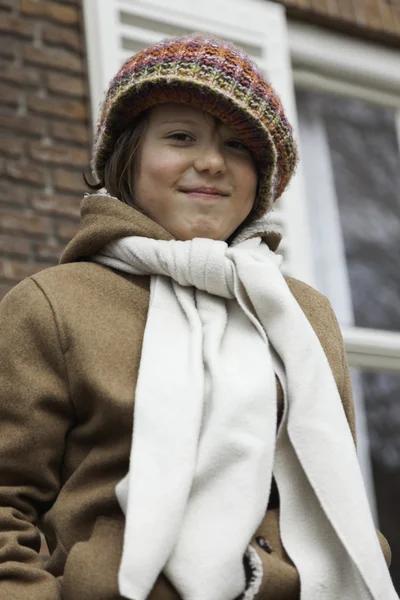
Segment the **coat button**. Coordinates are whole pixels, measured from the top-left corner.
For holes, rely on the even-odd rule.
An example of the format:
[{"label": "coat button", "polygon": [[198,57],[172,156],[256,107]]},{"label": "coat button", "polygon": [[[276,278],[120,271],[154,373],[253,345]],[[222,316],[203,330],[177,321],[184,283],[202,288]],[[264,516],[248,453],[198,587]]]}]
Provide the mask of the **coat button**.
[{"label": "coat button", "polygon": [[261,536],[257,536],[256,539],[257,544],[265,551],[270,554],[272,553],[272,549],[270,545],[267,540],[263,537]]}]

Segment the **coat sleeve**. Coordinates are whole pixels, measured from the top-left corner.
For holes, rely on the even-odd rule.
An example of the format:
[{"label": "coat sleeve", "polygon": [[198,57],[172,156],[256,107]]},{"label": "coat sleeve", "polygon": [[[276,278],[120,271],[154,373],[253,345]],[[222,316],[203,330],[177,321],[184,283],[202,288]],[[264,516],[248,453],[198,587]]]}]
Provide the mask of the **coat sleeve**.
[{"label": "coat sleeve", "polygon": [[39,555],[40,535],[37,527],[41,517],[53,504],[58,494],[65,437],[74,417],[69,395],[66,370],[55,318],[51,307],[37,283],[32,279],[27,279],[11,291],[0,305],[0,600],[57,600],[61,598],[60,583],[44,569]]}]

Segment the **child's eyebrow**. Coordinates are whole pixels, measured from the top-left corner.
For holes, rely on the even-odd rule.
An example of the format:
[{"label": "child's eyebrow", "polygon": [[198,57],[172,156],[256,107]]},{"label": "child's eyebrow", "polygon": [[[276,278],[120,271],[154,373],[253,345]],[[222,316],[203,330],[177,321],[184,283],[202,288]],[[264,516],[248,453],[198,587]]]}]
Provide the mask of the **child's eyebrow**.
[{"label": "child's eyebrow", "polygon": [[167,124],[180,123],[184,123],[195,124],[199,122],[194,119],[186,118],[175,118],[177,119],[165,120],[160,123],[163,124]]}]

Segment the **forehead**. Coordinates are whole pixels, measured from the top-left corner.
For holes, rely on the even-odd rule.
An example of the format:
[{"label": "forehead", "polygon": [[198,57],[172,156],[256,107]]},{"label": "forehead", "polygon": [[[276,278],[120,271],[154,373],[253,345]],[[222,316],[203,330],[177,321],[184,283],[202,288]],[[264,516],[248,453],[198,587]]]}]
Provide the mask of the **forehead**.
[{"label": "forehead", "polygon": [[152,107],[149,112],[149,122],[155,125],[160,125],[166,123],[183,122],[183,121],[203,124],[207,123],[211,126],[229,131],[233,131],[229,126],[225,124],[219,119],[211,114],[199,108],[185,104],[175,103],[165,103]]}]

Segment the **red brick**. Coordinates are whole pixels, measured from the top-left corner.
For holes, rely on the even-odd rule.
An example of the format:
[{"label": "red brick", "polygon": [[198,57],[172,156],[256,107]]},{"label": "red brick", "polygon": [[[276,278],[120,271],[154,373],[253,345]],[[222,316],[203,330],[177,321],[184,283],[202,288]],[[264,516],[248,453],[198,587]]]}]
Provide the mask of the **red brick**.
[{"label": "red brick", "polygon": [[79,228],[79,223],[62,222],[57,225],[57,234],[60,239],[67,242],[71,240],[76,234]]},{"label": "red brick", "polygon": [[58,140],[69,141],[79,144],[83,145],[88,146],[90,142],[89,127],[88,125],[84,125],[60,122],[51,122],[50,125],[50,136]]},{"label": "red brick", "polygon": [[42,39],[46,44],[65,47],[74,51],[83,52],[83,43],[81,34],[77,31],[54,25],[48,24],[44,24],[42,32]]},{"label": "red brick", "polygon": [[14,106],[18,106],[20,102],[21,94],[20,88],[15,86],[9,85],[4,83],[0,83],[0,95],[1,103],[5,105]]},{"label": "red brick", "polygon": [[85,97],[87,94],[87,87],[83,78],[76,77],[65,75],[58,73],[48,73],[46,77],[46,85],[49,91],[64,95],[79,97]]},{"label": "red brick", "polygon": [[25,232],[23,233],[34,235],[44,235],[49,233],[51,225],[50,221],[48,218],[40,216],[25,214],[21,212],[13,211],[2,211],[0,214],[0,225],[1,229],[8,231]]},{"label": "red brick", "polygon": [[317,12],[325,15],[337,17],[339,12],[336,0],[311,0],[311,7]]},{"label": "red brick", "polygon": [[37,136],[42,134],[42,130],[43,126],[41,119],[33,116],[24,116],[18,115],[12,114],[14,115],[0,115],[0,127],[10,129],[16,131],[25,133],[27,135],[32,135]]},{"label": "red brick", "polygon": [[392,29],[392,17],[390,13],[390,8],[386,2],[384,3],[380,2],[379,4],[381,20],[382,20],[382,30],[389,31],[393,30]]},{"label": "red brick", "polygon": [[27,64],[31,64],[63,71],[68,71],[78,73],[83,73],[84,69],[83,59],[75,54],[65,50],[44,48],[35,48],[31,46],[25,46],[23,50],[23,56],[24,60]]},{"label": "red brick", "polygon": [[27,204],[27,189],[24,187],[16,185],[14,182],[7,181],[4,179],[0,179],[0,202],[4,204],[23,206]]},{"label": "red brick", "polygon": [[38,213],[40,212],[51,215],[73,217],[78,218],[80,213],[80,205],[82,201],[82,195],[72,196],[74,195],[63,195],[59,193],[54,195],[39,194],[35,194],[32,201],[32,206]]},{"label": "red brick", "polygon": [[284,3],[287,6],[293,6],[293,7],[309,9],[311,8],[311,1],[309,0],[285,0]]},{"label": "red brick", "polygon": [[394,31],[400,34],[400,12],[399,15],[399,19],[396,19],[396,16],[393,11],[393,8],[385,4],[381,3],[380,7],[381,11],[382,25],[383,30],[390,32]]},{"label": "red brick", "polygon": [[63,169],[55,169],[53,173],[53,179],[56,189],[69,192],[83,193],[87,191],[83,180],[83,176],[81,172],[65,170]]},{"label": "red brick", "polygon": [[21,49],[21,43],[18,41],[8,36],[4,35],[3,34],[0,46],[0,56],[9,58],[14,60],[16,56],[19,56]]},{"label": "red brick", "polygon": [[0,0],[0,9],[12,10],[14,8],[16,4],[16,0]]},{"label": "red brick", "polygon": [[27,102],[28,109],[41,114],[51,116],[62,117],[69,120],[78,120],[85,121],[88,117],[88,111],[86,103],[81,101],[64,99],[49,97],[44,98],[36,96],[28,96]]},{"label": "red brick", "polygon": [[19,163],[14,161],[9,160],[4,162],[3,167],[3,175],[13,180],[30,183],[35,185],[42,186],[45,184],[45,177],[43,169],[24,164]]},{"label": "red brick", "polygon": [[5,33],[9,33],[26,38],[32,38],[33,34],[33,24],[25,20],[10,14],[4,13],[0,13],[0,32]]},{"label": "red brick", "polygon": [[20,156],[23,152],[24,148],[24,143],[22,140],[15,137],[4,137],[0,136],[0,153],[11,156],[16,157]]},{"label": "red brick", "polygon": [[57,145],[45,146],[39,142],[30,142],[28,146],[29,155],[34,161],[48,164],[84,167],[89,163],[89,154],[88,150],[78,149],[73,147]]},{"label": "red brick", "polygon": [[308,7],[306,8],[310,8],[314,11],[320,13],[326,14],[328,11],[328,6],[329,0],[309,0],[308,3]]},{"label": "red brick", "polygon": [[56,243],[42,242],[37,242],[34,246],[34,250],[35,254],[38,259],[50,260],[58,262],[64,247],[64,243],[60,245]]},{"label": "red brick", "polygon": [[8,254],[23,256],[29,256],[31,248],[31,245],[29,241],[23,238],[15,236],[11,236],[2,234],[0,237],[0,253],[10,255]]},{"label": "red brick", "polygon": [[53,2],[41,0],[20,0],[20,11],[21,13],[31,17],[42,18],[47,19],[67,25],[75,25],[79,24],[79,10],[75,7],[63,5],[57,2]]},{"label": "red brick", "polygon": [[392,16],[393,14],[392,23],[392,31],[395,31],[399,36],[400,34],[400,4],[396,4],[398,5],[391,6]]},{"label": "red brick", "polygon": [[355,17],[355,24],[361,25],[361,26],[365,27],[366,23],[365,12],[364,0],[353,0],[353,4]]},{"label": "red brick", "polygon": [[364,0],[365,19],[368,27],[373,29],[377,29],[381,30],[383,25],[382,20],[379,4],[378,0]]},{"label": "red brick", "polygon": [[0,259],[0,278],[6,281],[13,282],[17,282],[38,272],[49,266],[53,266],[54,263],[39,263],[41,262],[30,263],[22,261],[7,259]]},{"label": "red brick", "polygon": [[24,87],[31,86],[38,86],[40,82],[40,75],[38,71],[32,68],[24,67],[20,66],[16,67],[15,64],[11,64],[4,59],[0,61],[0,80],[2,80],[17,84],[23,85]]},{"label": "red brick", "polygon": [[354,21],[355,17],[354,9],[352,0],[337,0],[338,12],[339,17],[347,21]]}]

